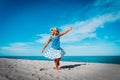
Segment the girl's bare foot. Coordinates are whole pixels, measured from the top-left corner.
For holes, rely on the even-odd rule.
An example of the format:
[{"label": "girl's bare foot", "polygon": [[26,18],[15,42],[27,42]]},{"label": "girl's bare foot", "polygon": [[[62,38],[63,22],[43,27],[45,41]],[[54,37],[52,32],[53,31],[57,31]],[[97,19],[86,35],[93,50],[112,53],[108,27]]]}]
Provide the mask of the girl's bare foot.
[{"label": "girl's bare foot", "polygon": [[53,67],[53,69],[58,70],[60,70],[59,66],[58,68],[54,67]]}]

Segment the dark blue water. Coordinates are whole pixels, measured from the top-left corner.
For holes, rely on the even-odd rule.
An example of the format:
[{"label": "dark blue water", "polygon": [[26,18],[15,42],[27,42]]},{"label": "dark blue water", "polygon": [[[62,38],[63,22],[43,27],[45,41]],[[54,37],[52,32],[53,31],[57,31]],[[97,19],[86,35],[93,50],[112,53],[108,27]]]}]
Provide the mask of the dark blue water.
[{"label": "dark blue water", "polygon": [[[77,62],[86,62],[99,63],[109,63],[116,64],[120,64],[120,56],[65,56],[60,60],[64,61]],[[0,56],[0,58],[6,58],[19,59],[32,60],[50,60],[42,56]],[[50,61],[52,61],[51,59]]]}]

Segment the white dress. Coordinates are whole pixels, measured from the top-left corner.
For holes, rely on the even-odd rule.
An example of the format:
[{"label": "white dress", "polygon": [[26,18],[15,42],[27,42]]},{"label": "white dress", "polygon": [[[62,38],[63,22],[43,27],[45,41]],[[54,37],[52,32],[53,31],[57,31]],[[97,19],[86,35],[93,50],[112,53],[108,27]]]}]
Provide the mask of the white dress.
[{"label": "white dress", "polygon": [[42,54],[47,58],[52,59],[60,58],[64,56],[65,55],[65,51],[60,47],[60,38],[61,37],[57,36],[53,38],[51,37],[53,36],[50,37],[51,41],[51,48],[44,52],[46,53]]}]

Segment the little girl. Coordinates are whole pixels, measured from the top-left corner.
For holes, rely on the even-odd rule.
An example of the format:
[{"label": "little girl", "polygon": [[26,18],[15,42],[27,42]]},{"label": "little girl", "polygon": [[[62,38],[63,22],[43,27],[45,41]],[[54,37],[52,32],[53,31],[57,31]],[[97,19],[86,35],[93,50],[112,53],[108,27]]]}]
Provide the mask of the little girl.
[{"label": "little girl", "polygon": [[59,70],[60,69],[59,66],[59,62],[62,57],[65,53],[64,51],[60,46],[60,37],[67,33],[71,30],[72,30],[72,27],[69,28],[61,33],[60,34],[58,28],[53,28],[50,30],[52,35],[51,35],[49,39],[48,37],[48,40],[45,44],[42,50],[42,54],[43,53],[48,44],[51,42],[51,48],[44,53],[44,56],[50,59],[54,59],[55,64],[55,68],[53,69]]}]

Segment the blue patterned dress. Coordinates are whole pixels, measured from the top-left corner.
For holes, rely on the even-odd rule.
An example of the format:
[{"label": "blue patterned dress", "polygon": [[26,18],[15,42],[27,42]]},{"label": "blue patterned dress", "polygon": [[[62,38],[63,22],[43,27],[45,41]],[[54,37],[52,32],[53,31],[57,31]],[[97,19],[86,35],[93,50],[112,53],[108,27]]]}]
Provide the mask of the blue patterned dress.
[{"label": "blue patterned dress", "polygon": [[50,37],[51,43],[51,48],[47,50],[44,54],[44,56],[50,59],[53,59],[60,58],[65,55],[65,51],[60,47],[60,37],[59,36],[55,36],[53,39],[51,35]]}]

